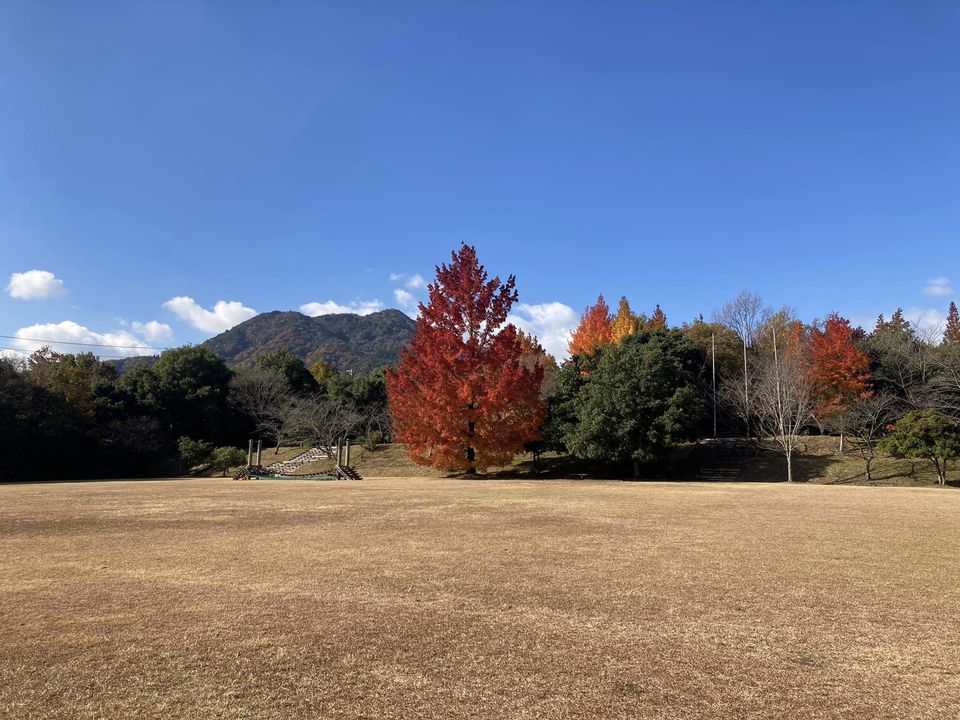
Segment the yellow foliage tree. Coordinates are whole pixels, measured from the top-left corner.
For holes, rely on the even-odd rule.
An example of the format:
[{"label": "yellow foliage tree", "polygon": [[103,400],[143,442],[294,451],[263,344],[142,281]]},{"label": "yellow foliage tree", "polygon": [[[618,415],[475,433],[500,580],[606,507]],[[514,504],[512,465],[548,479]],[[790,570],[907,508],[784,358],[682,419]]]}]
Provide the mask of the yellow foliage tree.
[{"label": "yellow foliage tree", "polygon": [[618,343],[627,336],[636,332],[639,327],[639,320],[637,316],[630,308],[627,298],[624,295],[620,300],[618,311],[612,322],[612,329],[613,341]]}]

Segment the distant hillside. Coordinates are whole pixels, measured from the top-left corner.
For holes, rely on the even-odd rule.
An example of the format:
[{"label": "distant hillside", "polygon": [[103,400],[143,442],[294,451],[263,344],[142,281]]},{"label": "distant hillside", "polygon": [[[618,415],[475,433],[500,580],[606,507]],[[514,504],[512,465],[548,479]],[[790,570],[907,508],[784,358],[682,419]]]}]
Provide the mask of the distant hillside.
[{"label": "distant hillside", "polygon": [[251,367],[258,356],[268,351],[285,347],[304,359],[308,366],[322,359],[342,371],[348,370],[367,372],[382,366],[396,364],[400,351],[412,338],[416,325],[414,321],[399,310],[389,309],[364,316],[352,314],[336,314],[311,317],[292,311],[277,311],[260,314],[202,343],[220,356],[230,366]]}]

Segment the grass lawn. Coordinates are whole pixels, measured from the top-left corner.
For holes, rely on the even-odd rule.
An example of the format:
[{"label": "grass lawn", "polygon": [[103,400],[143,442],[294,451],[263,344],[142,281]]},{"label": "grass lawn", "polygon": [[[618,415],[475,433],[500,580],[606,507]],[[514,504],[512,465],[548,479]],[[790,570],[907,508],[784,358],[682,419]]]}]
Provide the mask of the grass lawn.
[{"label": "grass lawn", "polygon": [[950,489],[763,485],[463,480],[409,477],[346,482],[193,480],[0,486],[0,718],[954,718],[960,715],[960,493]]}]

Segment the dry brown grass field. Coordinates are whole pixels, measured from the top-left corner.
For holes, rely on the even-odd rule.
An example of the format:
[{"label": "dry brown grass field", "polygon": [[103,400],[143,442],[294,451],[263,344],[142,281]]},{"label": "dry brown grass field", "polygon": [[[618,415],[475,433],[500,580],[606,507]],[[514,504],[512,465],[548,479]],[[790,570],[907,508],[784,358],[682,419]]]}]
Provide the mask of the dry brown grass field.
[{"label": "dry brown grass field", "polygon": [[955,490],[731,484],[470,481],[432,478],[388,478],[355,482],[189,480],[0,486],[0,717],[30,718],[960,718],[960,493]]}]

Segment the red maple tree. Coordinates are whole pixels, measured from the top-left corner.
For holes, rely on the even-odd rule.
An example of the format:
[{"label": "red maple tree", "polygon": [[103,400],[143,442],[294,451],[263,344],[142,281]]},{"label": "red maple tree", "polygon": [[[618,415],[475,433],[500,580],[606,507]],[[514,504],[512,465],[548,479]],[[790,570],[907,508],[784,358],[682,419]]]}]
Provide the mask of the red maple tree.
[{"label": "red maple tree", "polygon": [[815,404],[814,415],[820,418],[845,412],[849,403],[858,398],[870,396],[869,357],[859,349],[855,333],[848,321],[834,312],[826,318],[822,327],[816,325],[811,329],[808,360]]},{"label": "red maple tree", "polygon": [[576,329],[573,334],[568,347],[571,356],[583,354],[590,355],[601,345],[611,342],[614,338],[613,323],[609,308],[602,294],[598,298],[597,304],[586,308]]},{"label": "red maple tree", "polygon": [[518,299],[513,275],[503,284],[497,276],[490,281],[472,246],[465,245],[452,254],[451,263],[436,268],[436,280],[428,286],[429,303],[420,307],[417,329],[408,349],[403,352],[397,369],[387,373],[387,394],[397,439],[406,445],[411,458],[417,463],[447,470],[462,470],[471,472],[507,463],[526,443],[538,439],[546,408],[539,392],[544,368],[536,364],[531,370],[520,363],[522,348],[515,326],[505,323],[511,307]]}]

